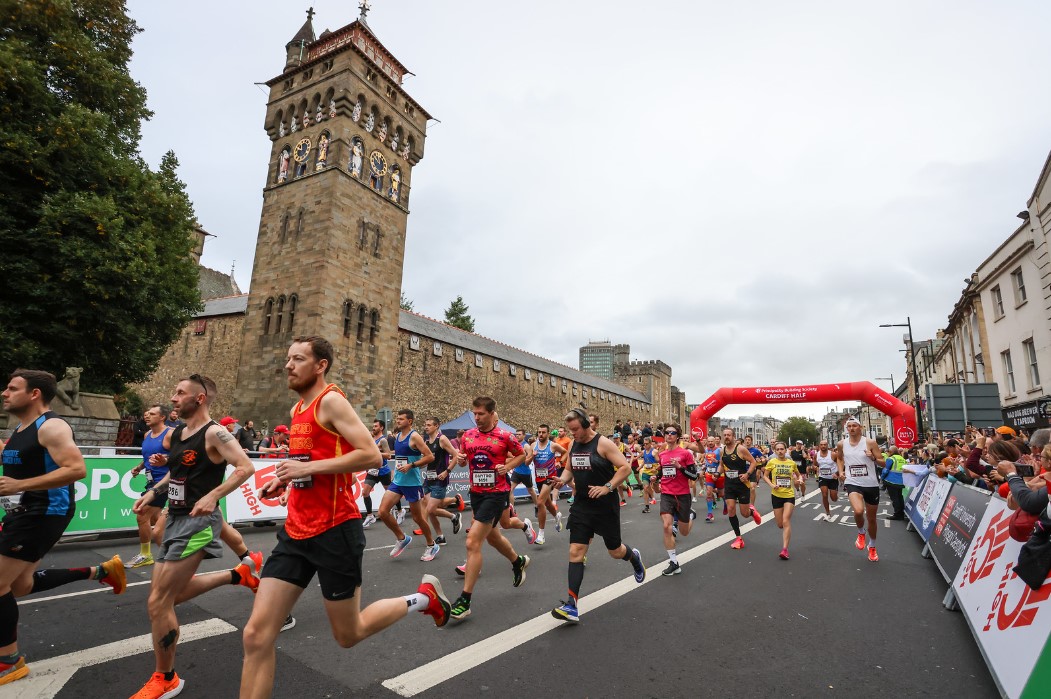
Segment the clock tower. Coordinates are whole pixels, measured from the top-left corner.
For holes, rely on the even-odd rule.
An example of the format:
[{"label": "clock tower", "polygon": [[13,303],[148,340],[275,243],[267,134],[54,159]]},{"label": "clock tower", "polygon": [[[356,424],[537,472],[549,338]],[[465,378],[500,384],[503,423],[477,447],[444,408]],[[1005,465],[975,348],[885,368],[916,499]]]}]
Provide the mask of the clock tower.
[{"label": "clock tower", "polygon": [[413,168],[423,156],[426,125],[430,115],[405,91],[402,82],[408,70],[381,44],[365,20],[368,4],[362,3],[362,15],[349,25],[315,36],[312,13],[287,45],[284,72],[265,83],[270,89],[263,126],[272,143],[266,179],[236,387],[230,397],[235,417],[278,424],[286,421],[295,395],[287,389],[284,368],[287,350],[294,336],[319,335],[333,343],[336,359],[327,379],[339,385],[368,424],[380,409],[392,407],[392,383],[398,355],[398,327],[402,273]]}]

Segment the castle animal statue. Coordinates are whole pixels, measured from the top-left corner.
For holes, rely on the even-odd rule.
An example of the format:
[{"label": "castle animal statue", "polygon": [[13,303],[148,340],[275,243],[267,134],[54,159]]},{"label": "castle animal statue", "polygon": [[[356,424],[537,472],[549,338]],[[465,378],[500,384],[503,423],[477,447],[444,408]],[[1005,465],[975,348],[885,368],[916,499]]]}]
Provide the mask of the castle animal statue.
[{"label": "castle animal statue", "polygon": [[79,384],[82,368],[78,367],[67,367],[64,376],[57,384],[57,397],[72,409],[77,410],[81,410]]}]

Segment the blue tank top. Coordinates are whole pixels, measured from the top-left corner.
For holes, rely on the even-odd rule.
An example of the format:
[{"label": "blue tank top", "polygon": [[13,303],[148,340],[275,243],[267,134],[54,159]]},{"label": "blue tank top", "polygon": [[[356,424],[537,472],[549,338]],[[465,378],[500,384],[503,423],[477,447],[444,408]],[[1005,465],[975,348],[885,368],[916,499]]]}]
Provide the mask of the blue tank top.
[{"label": "blue tank top", "polygon": [[150,464],[150,457],[155,454],[161,454],[167,456],[168,452],[163,446],[164,437],[171,431],[172,427],[166,427],[159,436],[153,437],[149,431],[144,437],[142,447],[142,455],[147,477],[151,485],[157,483],[168,473],[169,469],[167,465],[160,467],[155,467]]},{"label": "blue tank top", "polygon": [[643,450],[643,459],[645,464],[653,464],[658,462],[658,460],[655,449]]},{"label": "blue tank top", "polygon": [[[523,463],[515,468],[513,471],[521,475],[527,475],[531,473],[530,464],[524,461]],[[524,451],[526,444],[523,442],[519,444],[521,445]]]},{"label": "blue tank top", "polygon": [[[391,471],[389,460],[383,459],[381,467],[377,471],[378,475],[388,475]],[[377,446],[380,446],[381,442],[388,446],[387,438],[385,435],[374,440]]]},{"label": "blue tank top", "polygon": [[544,448],[538,447],[539,441],[533,446],[534,456],[533,467],[550,468],[557,457],[552,447],[553,442],[549,440]]},{"label": "blue tank top", "polygon": [[[418,450],[412,447],[410,443],[412,436],[416,434],[415,430],[411,430],[402,440],[399,434],[395,437],[394,462],[404,460],[411,465],[420,458],[421,454]],[[412,468],[405,472],[398,471],[395,467],[392,477],[393,483],[400,486],[423,486],[424,476],[420,468]]]},{"label": "blue tank top", "polygon": [[[14,432],[5,445],[2,454],[2,476],[20,480],[43,476],[57,469],[58,465],[39,441],[38,430],[49,419],[61,419],[52,411],[47,411],[31,423]],[[21,513],[37,515],[49,515],[72,516],[75,508],[74,484],[64,486],[43,490],[30,490],[0,498],[0,502],[7,513]]]}]

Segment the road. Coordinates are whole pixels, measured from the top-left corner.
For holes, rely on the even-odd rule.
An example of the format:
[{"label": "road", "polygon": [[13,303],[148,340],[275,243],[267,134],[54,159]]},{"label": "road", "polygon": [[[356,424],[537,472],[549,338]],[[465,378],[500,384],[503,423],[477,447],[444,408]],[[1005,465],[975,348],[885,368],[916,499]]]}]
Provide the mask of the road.
[{"label": "road", "polygon": [[[689,537],[679,541],[684,573],[667,579],[659,575],[666,562],[657,512],[642,515],[638,496],[621,509],[625,542],[640,549],[650,570],[645,585],[635,585],[628,563],[612,560],[598,547],[589,554],[577,626],[559,625],[548,613],[565,595],[568,536],[549,525],[546,546],[527,546],[518,531],[508,535],[518,551],[533,557],[524,586],[514,590],[508,564],[488,549],[469,619],[437,630],[429,618],[415,614],[350,650],[340,649],[332,639],[316,582],[305,592],[296,609],[297,627],[280,635],[275,697],[434,697],[487,695],[567,697],[798,697],[999,696],[962,616],[940,605],[947,587],[931,561],[920,558],[921,541],[900,522],[880,522],[878,563],[871,563],[852,544],[856,529],[841,505],[826,522],[818,498],[810,498],[796,510],[790,561],[780,561],[781,535],[770,513],[766,486],[759,500],[764,523],[745,527],[746,549],[730,550],[727,518],[717,515],[714,524],[699,522]],[[117,598],[94,583],[77,583],[20,600],[20,642],[32,670],[29,678],[0,688],[0,697],[130,697],[153,672],[146,607],[149,568],[129,571],[129,590]],[[242,657],[240,631],[249,614],[254,595],[242,587],[223,587],[177,608],[185,636],[178,649],[177,669],[186,682],[183,697],[234,697],[237,693]],[[419,562],[424,543],[415,541],[399,559],[388,558],[393,537],[379,522],[369,531],[364,563],[364,602],[413,592],[423,572],[438,574],[451,600],[462,588],[453,566],[463,561],[463,531],[452,539],[433,563]],[[116,553],[130,559],[138,545],[127,539],[60,544],[44,562],[49,567],[88,565]],[[242,530],[250,547],[268,552],[274,543],[274,527]],[[230,567],[232,553],[204,564],[203,571]]]}]

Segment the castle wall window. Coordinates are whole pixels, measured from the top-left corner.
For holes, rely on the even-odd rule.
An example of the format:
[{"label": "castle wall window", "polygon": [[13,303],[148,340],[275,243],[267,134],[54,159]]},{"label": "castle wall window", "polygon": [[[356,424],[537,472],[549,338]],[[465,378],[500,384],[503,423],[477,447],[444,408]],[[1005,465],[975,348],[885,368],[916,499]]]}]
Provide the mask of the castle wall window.
[{"label": "castle wall window", "polygon": [[297,240],[300,239],[303,227],[304,213],[305,213],[303,208],[300,208],[297,214],[297,221],[295,235]]},{"label": "castle wall window", "polygon": [[275,328],[275,333],[282,333],[282,322],[286,298],[282,295],[277,298],[277,304]]},{"label": "castle wall window", "polygon": [[357,341],[359,342],[363,341],[365,325],[366,323],[366,310],[363,304],[362,306],[359,306],[358,315],[358,320],[356,336]]},{"label": "castle wall window", "polygon": [[370,326],[369,343],[373,345],[375,344],[378,337],[378,310],[372,309],[370,316]]},{"label": "castle wall window", "polygon": [[292,294],[288,300],[289,307],[288,310],[288,321],[287,330],[292,331],[294,327],[295,316],[298,303],[298,297],[296,294]]},{"label": "castle wall window", "polygon": [[352,305],[349,300],[345,300],[342,308],[343,330],[343,336],[349,338],[351,333],[352,324]]},{"label": "castle wall window", "polygon": [[280,242],[283,243],[287,240],[288,229],[290,218],[290,214],[286,213],[282,218],[282,221],[280,231]]},{"label": "castle wall window", "polygon": [[263,323],[263,334],[269,334],[270,330],[274,304],[274,298],[269,298],[264,302]]}]

